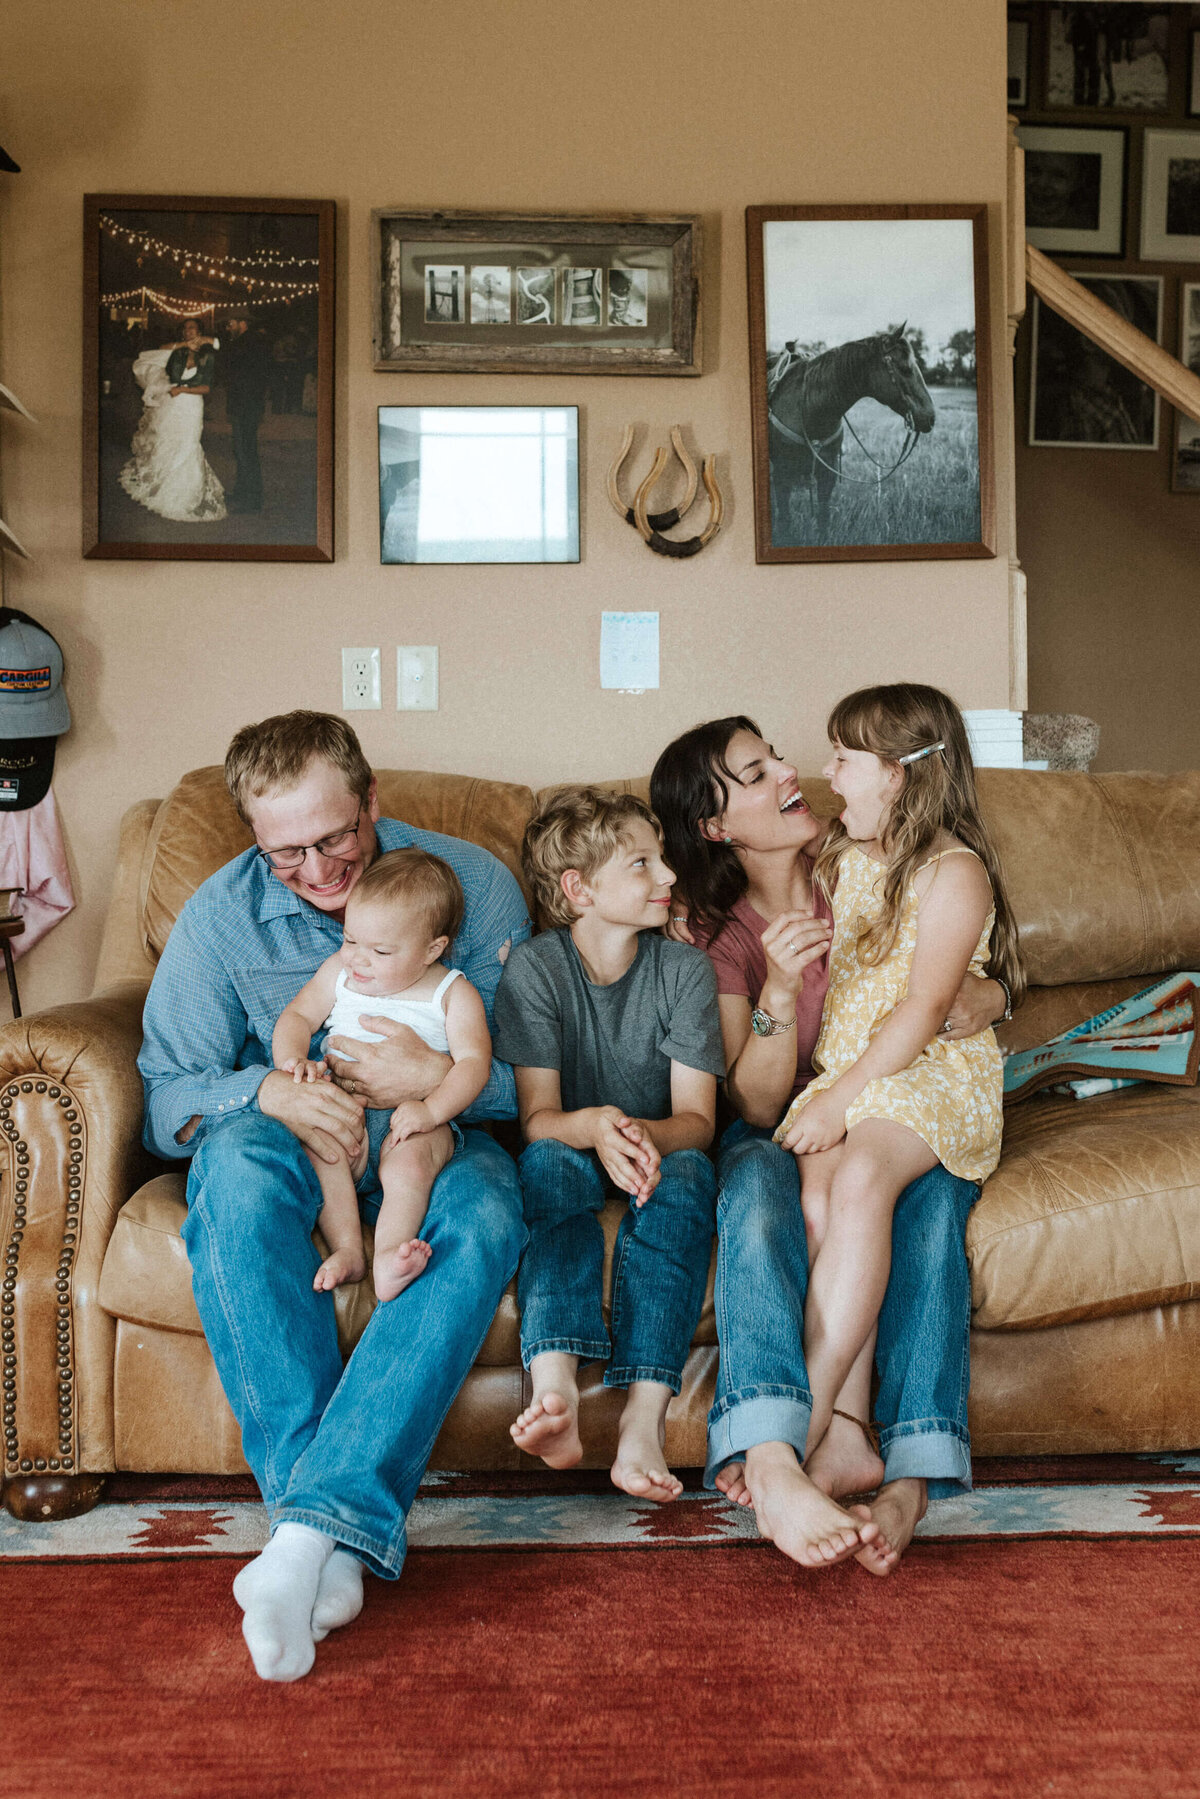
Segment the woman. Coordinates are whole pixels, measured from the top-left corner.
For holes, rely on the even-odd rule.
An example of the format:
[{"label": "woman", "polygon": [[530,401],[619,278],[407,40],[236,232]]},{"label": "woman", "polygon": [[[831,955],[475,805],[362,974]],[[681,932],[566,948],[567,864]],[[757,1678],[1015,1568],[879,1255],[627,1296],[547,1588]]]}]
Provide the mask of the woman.
[{"label": "woman", "polygon": [[[717,1393],[709,1420],[708,1482],[754,1507],[760,1530],[794,1559],[813,1567],[854,1554],[873,1574],[890,1574],[914,1532],[929,1497],[970,1489],[970,1456],[966,1422],[969,1285],[963,1245],[966,1216],[979,1190],[938,1167],[905,1190],[894,1214],[892,1275],[880,1319],[877,1352],[882,1455],[876,1451],[866,1420],[842,1408],[802,1468],[811,1402],[802,1344],[808,1261],[795,1158],[768,1139],[791,1099],[809,1081],[828,975],[829,911],[811,885],[811,867],[827,826],[804,803],[795,768],[783,762],[750,719],[738,715],[698,726],[670,744],[654,766],[650,796],[689,912],[676,903],[673,929],[705,946],[716,968],[730,1100],[740,1115],[723,1136],[719,1153],[717,1324],[721,1349]],[[1008,1004],[1000,984],[968,976],[945,1023],[947,1037],[969,1036],[1005,1013]],[[838,1497],[877,1488],[873,1504],[842,1510]]]},{"label": "woman", "polygon": [[215,339],[203,337],[195,320],[188,319],[183,325],[183,341],[143,352],[134,363],[133,374],[143,391],[143,412],[132,441],[132,455],[119,476],[123,488],[135,500],[160,516],[183,522],[214,522],[226,516],[223,487],[205,457],[201,443],[206,398],[213,382]]}]

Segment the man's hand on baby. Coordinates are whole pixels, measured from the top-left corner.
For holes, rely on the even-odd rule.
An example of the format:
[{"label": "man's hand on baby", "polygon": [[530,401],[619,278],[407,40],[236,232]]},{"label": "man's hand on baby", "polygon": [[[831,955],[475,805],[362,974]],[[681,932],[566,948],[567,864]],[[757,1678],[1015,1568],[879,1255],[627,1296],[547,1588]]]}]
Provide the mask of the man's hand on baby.
[{"label": "man's hand on baby", "polygon": [[392,1112],[390,1124],[389,1143],[398,1144],[415,1135],[427,1134],[437,1128],[438,1123],[425,1101],[404,1101]]},{"label": "man's hand on baby", "polygon": [[335,1066],[334,1078],[343,1089],[372,1109],[391,1111],[406,1100],[423,1098],[439,1084],[452,1065],[450,1057],[433,1050],[407,1025],[363,1011],[359,1023],[385,1040],[377,1043],[362,1042],[331,1035],[326,1048],[354,1060],[351,1067],[347,1061]]},{"label": "man's hand on baby", "polygon": [[599,1108],[593,1145],[605,1171],[618,1189],[633,1196],[639,1206],[645,1203],[658,1183],[660,1157],[639,1123],[613,1106]]},{"label": "man's hand on baby", "polygon": [[331,1081],[297,1082],[291,1074],[280,1069],[269,1071],[258,1088],[258,1104],[262,1113],[279,1121],[321,1160],[335,1164],[343,1152],[352,1159],[360,1147],[364,1131],[363,1108],[361,1101],[343,1091]]},{"label": "man's hand on baby", "polygon": [[813,1153],[835,1147],[845,1136],[845,1104],[840,1104],[832,1092],[828,1091],[816,1096],[803,1110],[783,1141],[783,1146],[797,1155]]}]

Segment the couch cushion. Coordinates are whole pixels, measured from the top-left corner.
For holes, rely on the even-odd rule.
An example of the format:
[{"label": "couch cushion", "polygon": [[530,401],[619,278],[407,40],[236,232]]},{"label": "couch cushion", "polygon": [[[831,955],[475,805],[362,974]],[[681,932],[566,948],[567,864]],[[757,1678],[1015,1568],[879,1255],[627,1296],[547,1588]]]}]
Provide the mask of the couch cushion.
[{"label": "couch cushion", "polygon": [[[222,770],[212,766],[187,773],[160,807],[146,847],[141,877],[140,915],[143,940],[151,953],[159,956],[182,905],[203,881],[253,842],[252,833],[241,823],[226,790]],[[377,776],[380,811],[418,828],[467,839],[493,852],[520,880],[520,842],[534,803],[530,789],[515,784],[427,772],[383,770]]]},{"label": "couch cushion", "polygon": [[[190,1267],[181,1232],[186,1215],[185,1174],[169,1173],[157,1177],[138,1190],[119,1212],[104,1260],[99,1289],[99,1305],[112,1317],[183,1334],[203,1334],[193,1294]],[[520,1364],[520,1328],[515,1279],[510,1281],[476,1361],[478,1366],[516,1366]],[[340,1344],[345,1355],[356,1345],[376,1304],[369,1279],[357,1285],[344,1285],[335,1292]],[[703,1310],[693,1343],[701,1347],[716,1344],[714,1299],[715,1255],[711,1258]],[[601,1214],[605,1238],[605,1292],[610,1291],[612,1261],[619,1224],[626,1206],[612,1199]],[[364,1229],[368,1256],[373,1245],[370,1226]]]},{"label": "couch cushion", "polygon": [[972,1275],[973,1325],[980,1330],[1028,1330],[1164,1306],[1200,1296],[1200,1090],[1146,1085],[1086,1101],[1052,1095],[1034,1097],[1006,1111],[1003,1156],[969,1219],[966,1240]]}]

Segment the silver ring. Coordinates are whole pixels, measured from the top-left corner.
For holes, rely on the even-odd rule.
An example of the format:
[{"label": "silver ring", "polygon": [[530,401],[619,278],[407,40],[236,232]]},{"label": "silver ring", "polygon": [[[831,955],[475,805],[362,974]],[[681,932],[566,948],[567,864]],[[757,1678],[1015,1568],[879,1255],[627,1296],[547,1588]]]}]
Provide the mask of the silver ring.
[{"label": "silver ring", "polygon": [[793,940],[789,940],[786,946],[789,951],[796,952],[796,944],[794,938]]},{"label": "silver ring", "polygon": [[689,915],[685,913],[686,914],[671,914],[671,922],[686,922]]}]

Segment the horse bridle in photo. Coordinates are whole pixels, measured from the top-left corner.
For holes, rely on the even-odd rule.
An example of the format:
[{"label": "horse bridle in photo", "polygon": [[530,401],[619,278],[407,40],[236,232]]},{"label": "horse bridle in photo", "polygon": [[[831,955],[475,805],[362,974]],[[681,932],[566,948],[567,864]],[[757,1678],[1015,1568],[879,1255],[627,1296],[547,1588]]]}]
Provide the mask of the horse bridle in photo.
[{"label": "horse bridle in photo", "polygon": [[[844,415],[837,429],[828,437],[814,444],[807,430],[804,415],[805,390],[809,370],[806,366],[802,376],[799,400],[800,435],[781,421],[768,403],[768,419],[777,431],[792,442],[808,449],[814,459],[835,475],[837,479],[857,484],[882,486],[883,481],[890,478],[908,459],[916,448],[920,435],[916,430],[911,411],[903,413],[906,430],[905,442],[897,459],[890,468],[885,469],[863,443],[848,415]],[[843,425],[847,428],[877,473],[872,477],[860,477],[845,473],[840,466],[832,465],[820,452],[838,438]]]},{"label": "horse bridle in photo", "polygon": [[[649,495],[662,476],[670,459],[671,451],[663,445],[657,451],[650,472],[637,489],[633,506],[626,505],[619,492],[619,473],[633,443],[634,426],[626,427],[621,447],[607,474],[607,492],[617,514],[636,527],[646,544],[655,552],[672,558],[687,558],[700,552],[720,529],[723,517],[723,500],[715,475],[715,456],[704,455],[700,476],[684,445],[680,427],[672,427],[670,434],[671,445],[684,470],[687,483],[684,498],[680,505],[658,514],[650,514],[647,509]],[[700,478],[711,502],[709,521],[701,534],[685,540],[672,540],[663,536],[663,531],[678,523],[691,510]]]}]

